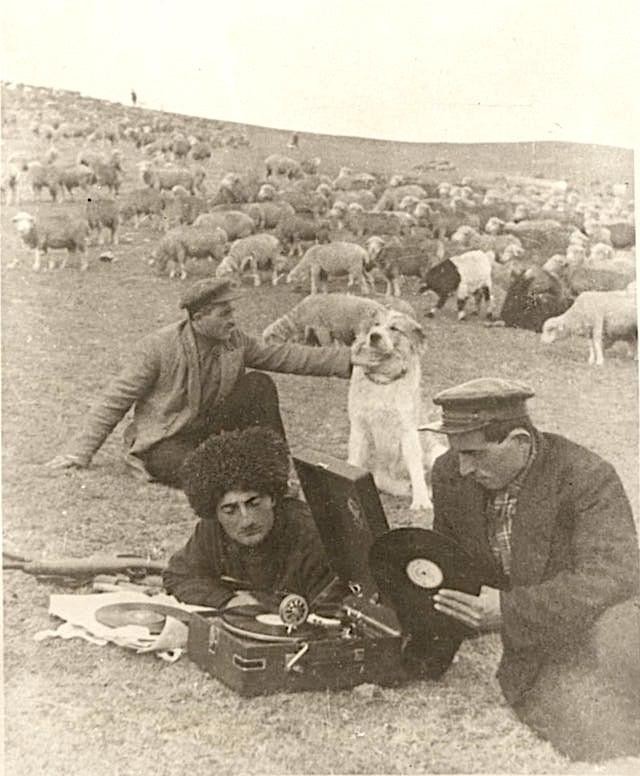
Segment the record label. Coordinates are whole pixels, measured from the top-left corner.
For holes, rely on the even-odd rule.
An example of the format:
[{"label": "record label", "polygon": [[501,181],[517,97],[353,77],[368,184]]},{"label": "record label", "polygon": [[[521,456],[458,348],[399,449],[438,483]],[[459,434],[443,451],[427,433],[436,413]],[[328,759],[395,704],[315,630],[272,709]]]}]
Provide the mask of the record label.
[{"label": "record label", "polygon": [[425,558],[415,558],[410,560],[406,567],[406,573],[411,582],[422,588],[429,589],[439,588],[444,580],[444,576],[439,566],[435,563]]}]

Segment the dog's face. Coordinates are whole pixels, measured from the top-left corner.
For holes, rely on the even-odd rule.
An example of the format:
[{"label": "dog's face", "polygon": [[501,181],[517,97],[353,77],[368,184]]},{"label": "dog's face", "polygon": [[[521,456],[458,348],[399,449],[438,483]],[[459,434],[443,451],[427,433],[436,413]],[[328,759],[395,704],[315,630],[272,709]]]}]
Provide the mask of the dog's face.
[{"label": "dog's face", "polygon": [[392,381],[401,377],[405,374],[424,343],[424,332],[420,324],[408,315],[393,310],[377,312],[370,322],[357,336],[354,347],[356,353],[381,359],[376,366],[368,367],[365,371],[369,376],[378,375],[386,381]]}]

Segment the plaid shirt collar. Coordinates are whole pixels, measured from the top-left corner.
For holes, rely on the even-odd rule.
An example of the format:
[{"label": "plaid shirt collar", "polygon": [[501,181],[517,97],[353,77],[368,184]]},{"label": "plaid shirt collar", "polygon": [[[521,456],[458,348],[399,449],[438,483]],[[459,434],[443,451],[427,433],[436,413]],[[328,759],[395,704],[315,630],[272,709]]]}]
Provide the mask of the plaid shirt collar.
[{"label": "plaid shirt collar", "polygon": [[491,551],[506,576],[510,577],[511,567],[511,539],[513,520],[516,514],[518,497],[523,485],[537,455],[538,445],[535,434],[532,434],[530,451],[526,464],[514,479],[503,489],[497,492],[488,499],[485,512],[487,536]]}]

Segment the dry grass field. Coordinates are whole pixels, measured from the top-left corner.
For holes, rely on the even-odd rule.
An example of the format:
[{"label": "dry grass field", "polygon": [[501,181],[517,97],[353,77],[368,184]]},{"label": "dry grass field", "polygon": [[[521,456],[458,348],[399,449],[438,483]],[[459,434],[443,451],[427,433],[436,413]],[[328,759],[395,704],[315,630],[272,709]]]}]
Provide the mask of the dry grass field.
[{"label": "dry grass field", "polygon": [[[5,765],[7,774],[121,776],[277,773],[563,773],[576,768],[518,723],[502,699],[494,674],[501,649],[494,636],[468,641],[442,682],[416,681],[368,700],[353,692],[284,694],[243,701],[185,658],[170,666],[151,656],[137,656],[114,646],[97,647],[78,640],[34,642],[33,634],[54,624],[46,611],[50,593],[72,592],[69,587],[40,582],[17,571],[4,572]],[[153,275],[144,258],[158,237],[150,228],[125,229],[113,264],[98,263],[95,246],[89,271],[32,272],[27,251],[17,242],[10,223],[16,207],[2,207],[2,489],[5,545],[35,557],[86,556],[96,552],[130,551],[164,558],[185,541],[194,521],[182,494],[130,478],[121,459],[121,428],[115,430],[88,470],[54,474],[43,466],[81,426],[86,410],[131,345],[147,332],[175,319],[182,283]],[[423,359],[423,395],[426,406],[437,390],[483,374],[523,379],[537,391],[531,412],[541,428],[562,433],[605,456],[616,466],[638,516],[638,366],[623,353],[611,352],[603,369],[586,366],[586,342],[571,340],[544,348],[532,332],[485,328],[477,319],[458,324],[450,302],[441,319],[424,320],[424,299],[408,294],[426,328],[427,344]],[[503,172],[571,176],[583,182],[607,175],[618,180],[630,175],[630,154],[612,149],[542,145],[431,147],[302,135],[301,154],[322,156],[322,169],[334,174],[342,163],[371,170],[402,172],[425,158],[447,157],[459,168],[454,176]],[[276,376],[291,448],[311,447],[344,458],[348,431],[346,412],[347,382],[338,379]],[[285,151],[287,133],[248,127],[249,147],[217,150],[207,169],[211,181],[227,170],[255,168],[270,151]],[[237,320],[253,335],[301,298],[289,286],[257,288],[247,286],[245,299],[237,304]],[[40,154],[46,145],[17,126],[4,130],[4,156],[16,151]],[[400,500],[382,497],[391,525],[425,524],[429,516],[411,514]],[[125,188],[134,186],[136,150],[122,142],[126,168]],[[57,142],[64,160],[73,160],[79,141]],[[28,203],[19,208],[48,213],[54,205]],[[24,259],[17,268],[6,268],[17,251]]]}]

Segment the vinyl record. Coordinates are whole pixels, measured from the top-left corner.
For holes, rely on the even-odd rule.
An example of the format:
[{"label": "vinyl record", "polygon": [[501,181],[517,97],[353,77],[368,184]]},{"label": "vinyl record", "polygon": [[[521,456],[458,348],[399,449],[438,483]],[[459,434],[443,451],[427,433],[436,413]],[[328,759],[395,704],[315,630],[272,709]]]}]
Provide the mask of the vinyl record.
[{"label": "vinyl record", "polygon": [[189,622],[190,613],[177,607],[149,602],[127,602],[108,605],[99,608],[95,613],[95,619],[100,623],[114,628],[132,625],[137,625],[147,627],[151,634],[159,634],[162,630],[167,615],[169,615],[184,622]]},{"label": "vinyl record", "polygon": [[221,619],[225,628],[234,634],[261,641],[280,642],[293,642],[302,639],[316,639],[323,638],[327,632],[325,628],[311,625],[306,623],[288,633],[285,625],[277,612],[267,611],[260,605],[239,607],[223,613]]},{"label": "vinyl record", "polygon": [[471,633],[469,628],[453,618],[436,611],[433,604],[433,597],[440,588],[453,589],[475,595],[480,593],[480,577],[473,559],[455,541],[433,531],[417,528],[398,528],[390,531],[378,538],[371,547],[369,558],[371,571],[381,594],[389,599],[405,632],[418,636],[425,635],[460,638]]}]

